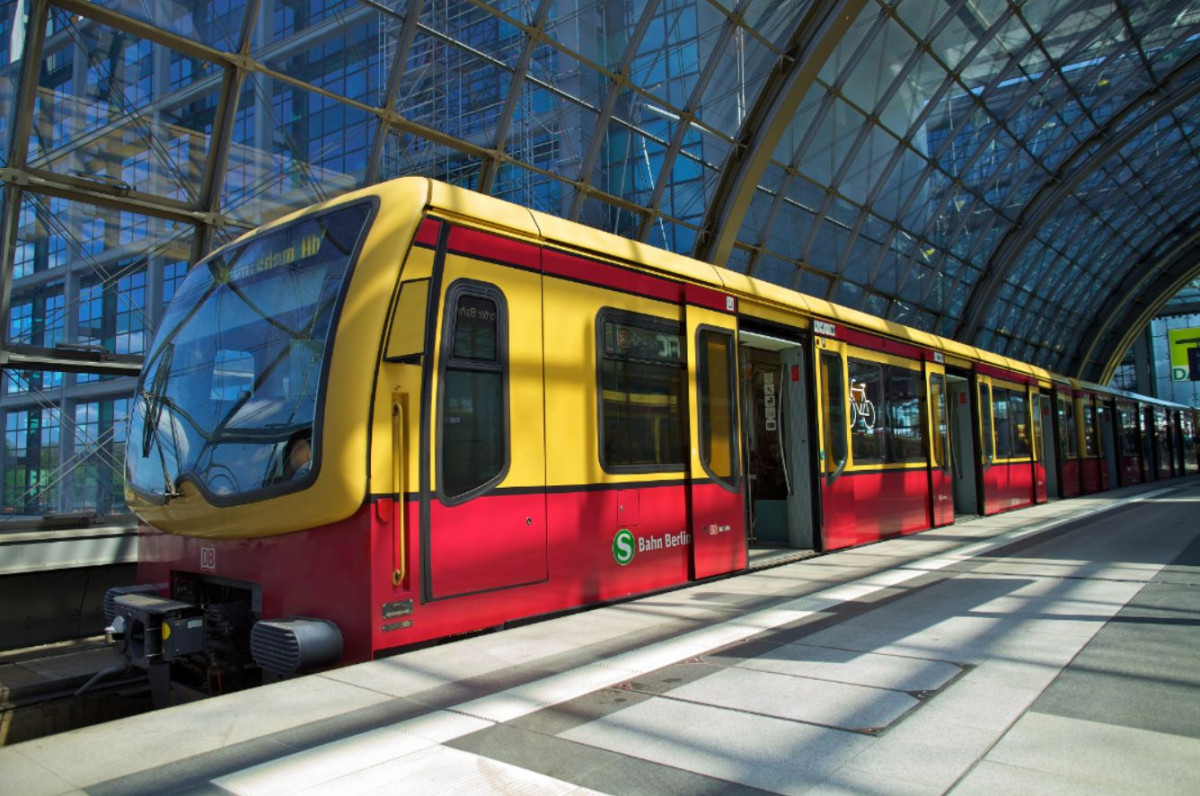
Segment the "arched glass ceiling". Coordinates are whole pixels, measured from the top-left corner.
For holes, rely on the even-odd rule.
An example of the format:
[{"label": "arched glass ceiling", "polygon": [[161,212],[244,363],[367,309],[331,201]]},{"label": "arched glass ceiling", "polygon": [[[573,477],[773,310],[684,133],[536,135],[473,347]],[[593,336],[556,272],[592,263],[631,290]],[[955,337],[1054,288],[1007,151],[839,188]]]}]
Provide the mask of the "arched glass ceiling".
[{"label": "arched glass ceiling", "polygon": [[176,2],[168,11],[140,1],[23,0],[6,4],[12,68],[26,39],[19,12],[45,13],[48,23],[35,88],[28,148],[15,141],[12,166],[101,183],[84,189],[124,186],[145,202],[200,213],[197,251],[288,209],[373,181],[408,173],[428,173],[667,248],[699,255],[864,310],[1067,371],[1078,365],[1072,330],[1082,329],[1146,254],[1176,229],[1197,161],[1192,113],[1199,13],[1183,2],[849,0],[841,3],[673,0],[482,3],[409,0]]},{"label": "arched glass ceiling", "polygon": [[188,264],[239,232],[294,208],[364,184],[411,173],[438,177],[1075,375],[1100,379],[1161,301],[1197,274],[1200,227],[1196,101],[1200,88],[1200,12],[1188,1],[956,0],[225,0],[0,0],[0,178],[3,182],[0,312],[6,319],[3,423],[27,469],[77,458],[103,437],[110,460],[128,383],[107,378],[136,370],[145,342]]}]

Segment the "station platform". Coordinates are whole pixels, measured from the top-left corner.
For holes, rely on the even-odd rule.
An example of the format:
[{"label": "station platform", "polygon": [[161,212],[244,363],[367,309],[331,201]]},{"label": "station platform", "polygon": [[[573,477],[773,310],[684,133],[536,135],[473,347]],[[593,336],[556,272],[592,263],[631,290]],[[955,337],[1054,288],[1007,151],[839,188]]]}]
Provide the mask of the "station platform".
[{"label": "station platform", "polygon": [[1200,793],[1200,660],[1200,478],[1192,477],[1048,504],[802,561],[785,563],[641,599],[481,635],[364,664],[0,748],[4,792],[27,794],[229,793],[251,794],[415,792],[426,793],[956,793]]}]

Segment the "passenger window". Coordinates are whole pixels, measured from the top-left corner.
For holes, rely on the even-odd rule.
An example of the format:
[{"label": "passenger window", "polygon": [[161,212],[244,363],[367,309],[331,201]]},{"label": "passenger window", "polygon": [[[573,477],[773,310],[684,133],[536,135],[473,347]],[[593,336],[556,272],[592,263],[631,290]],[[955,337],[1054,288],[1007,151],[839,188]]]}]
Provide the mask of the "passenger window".
[{"label": "passenger window", "polygon": [[1031,447],[1029,432],[1029,420],[1026,397],[1022,392],[1008,390],[1010,427],[1012,432],[1011,451],[1011,457],[1030,457]]},{"label": "passenger window", "polygon": [[699,353],[700,359],[698,373],[700,452],[702,464],[711,476],[731,487],[736,488],[738,470],[737,465],[736,408],[733,377],[734,370],[732,334],[706,329],[699,334]]},{"label": "passenger window", "polygon": [[948,445],[948,427],[945,382],[945,378],[941,373],[930,374],[930,401],[933,435],[931,450],[931,463],[935,468],[946,469],[948,462],[946,452]]},{"label": "passenger window", "polygon": [[1099,448],[1097,438],[1095,408],[1090,398],[1083,406],[1084,437],[1085,449],[1085,455],[1090,457],[1099,455]]},{"label": "passenger window", "polygon": [[1006,459],[1012,456],[1010,413],[1009,396],[1011,392],[1003,388],[992,386],[992,408],[995,443],[995,457],[1002,459]]},{"label": "passenger window", "polygon": [[995,458],[996,452],[995,442],[996,436],[994,429],[992,413],[993,409],[992,388],[986,384],[981,384],[979,388],[980,396],[980,411],[983,445],[984,462],[989,463]]},{"label": "passenger window", "polygon": [[919,372],[896,366],[887,366],[885,403],[888,438],[888,462],[926,462],[925,437],[924,399],[923,380]]},{"label": "passenger window", "polygon": [[443,503],[464,502],[500,481],[508,465],[508,425],[506,307],[502,294],[492,286],[462,279],[451,286],[447,294],[447,309],[443,337],[439,439],[439,472],[438,487]]},{"label": "passenger window", "polygon": [[882,368],[879,364],[850,358],[847,363],[850,385],[850,423],[852,456],[855,464],[884,463],[886,451],[884,424],[880,422],[879,411],[883,403],[883,377]]},{"label": "passenger window", "polygon": [[846,429],[844,377],[841,356],[830,352],[822,352],[820,357],[821,377],[825,418],[824,469],[826,473],[832,474],[845,466],[847,455],[845,435]]},{"label": "passenger window", "polygon": [[677,471],[685,468],[685,454],[683,416],[685,376],[682,329],[679,323],[649,316],[611,309],[601,310],[597,318],[600,458],[602,466],[610,472],[640,472]]},{"label": "passenger window", "polygon": [[1077,457],[1077,443],[1075,419],[1072,404],[1072,399],[1056,395],[1059,421],[1060,447],[1064,458],[1073,459]]}]

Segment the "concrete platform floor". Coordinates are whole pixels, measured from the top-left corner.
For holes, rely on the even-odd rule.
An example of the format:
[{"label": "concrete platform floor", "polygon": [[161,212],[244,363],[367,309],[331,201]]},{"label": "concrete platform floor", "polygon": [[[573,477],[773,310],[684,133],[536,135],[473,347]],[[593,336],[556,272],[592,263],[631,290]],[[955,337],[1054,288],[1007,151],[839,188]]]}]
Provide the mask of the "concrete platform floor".
[{"label": "concrete platform floor", "polygon": [[239,793],[578,793],[1200,793],[1200,479],[1191,478],[1051,504],[690,587],[676,591],[0,749],[0,793]]}]

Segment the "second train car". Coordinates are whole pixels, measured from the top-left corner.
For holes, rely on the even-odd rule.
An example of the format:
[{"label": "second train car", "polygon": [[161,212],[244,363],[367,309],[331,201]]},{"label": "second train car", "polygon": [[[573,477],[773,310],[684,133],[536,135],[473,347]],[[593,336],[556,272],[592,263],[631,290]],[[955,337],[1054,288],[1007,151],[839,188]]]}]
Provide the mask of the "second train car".
[{"label": "second train car", "polygon": [[161,687],[169,681],[210,693],[322,666],[362,661],[412,645],[581,606],[625,598],[745,569],[750,546],[833,550],[1124,483],[1173,476],[1196,470],[1192,415],[1183,408],[1085,384],[729,271],[431,180],[408,177],[356,192],[265,225],[193,267],[155,334],[133,405],[127,457],[127,501],[143,521],[138,585],[108,595],[114,639]]}]

